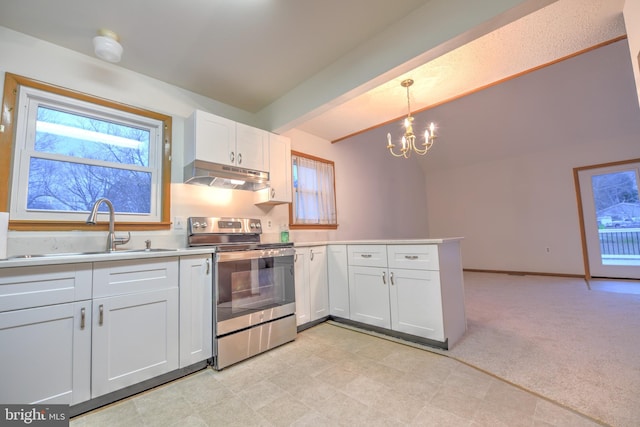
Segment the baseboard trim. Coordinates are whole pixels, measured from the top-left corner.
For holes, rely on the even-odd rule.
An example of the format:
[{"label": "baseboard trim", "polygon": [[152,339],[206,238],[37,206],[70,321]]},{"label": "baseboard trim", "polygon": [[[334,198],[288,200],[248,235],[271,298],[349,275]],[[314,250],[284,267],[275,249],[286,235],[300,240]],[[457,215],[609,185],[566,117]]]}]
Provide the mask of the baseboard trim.
[{"label": "baseboard trim", "polygon": [[463,271],[468,272],[494,273],[499,274],[515,275],[522,276],[528,275],[541,276],[554,277],[577,278],[584,279],[586,275],[582,274],[576,274],[556,273],[540,272],[520,271],[500,270],[482,269],[478,269],[464,268]]}]

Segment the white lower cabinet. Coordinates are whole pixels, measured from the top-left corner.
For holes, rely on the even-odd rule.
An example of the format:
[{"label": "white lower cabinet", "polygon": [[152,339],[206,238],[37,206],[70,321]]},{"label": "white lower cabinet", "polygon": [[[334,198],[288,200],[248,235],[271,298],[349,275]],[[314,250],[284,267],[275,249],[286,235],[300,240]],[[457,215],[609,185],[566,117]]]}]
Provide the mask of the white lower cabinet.
[{"label": "white lower cabinet", "polygon": [[296,247],[295,264],[296,320],[298,326],[312,321],[320,319],[329,315],[329,299],[327,269],[327,261],[326,246],[314,246],[310,247]]},{"label": "white lower cabinet", "polygon": [[350,307],[351,320],[389,329],[391,328],[391,324],[389,304],[390,298],[387,283],[387,267],[375,267],[349,266],[349,285]]},{"label": "white lower cabinet", "polygon": [[348,319],[350,318],[349,299],[349,288],[348,284],[349,276],[348,270],[347,249],[347,245],[327,245],[327,263],[329,296],[329,315]]},{"label": "white lower cabinet", "polygon": [[391,329],[397,331],[444,342],[443,320],[439,276],[438,271],[411,270],[395,269],[390,271],[390,301]]},{"label": "white lower cabinet", "polygon": [[179,366],[182,368],[210,358],[212,357],[212,339],[213,335],[212,316],[212,258],[211,254],[180,257],[180,343]]},{"label": "white lower cabinet", "polygon": [[466,320],[464,304],[464,292],[459,245],[458,241],[455,240],[440,244],[406,245],[348,245],[349,296],[350,320],[443,343],[448,349],[466,332]]},{"label": "white lower cabinet", "polygon": [[2,380],[0,387],[0,401],[6,404],[12,403],[19,404],[74,404],[90,399],[91,327],[91,301],[82,301],[0,313],[0,346],[2,350],[0,373]]},{"label": "white lower cabinet", "polygon": [[0,402],[22,404],[75,404],[89,399],[91,379],[91,264],[75,264],[8,268],[0,269],[0,379]]},{"label": "white lower cabinet", "polygon": [[[94,281],[92,359],[92,398],[117,390],[177,369],[179,365],[178,349],[179,345],[179,317],[178,258],[163,258],[142,260],[99,262],[94,264]],[[96,294],[103,297],[95,298]]]}]

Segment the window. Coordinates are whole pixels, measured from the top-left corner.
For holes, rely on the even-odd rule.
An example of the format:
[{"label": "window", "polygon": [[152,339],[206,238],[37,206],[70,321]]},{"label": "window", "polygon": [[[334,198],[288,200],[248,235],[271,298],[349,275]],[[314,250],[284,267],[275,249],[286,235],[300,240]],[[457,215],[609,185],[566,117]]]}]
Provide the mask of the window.
[{"label": "window", "polygon": [[292,151],[293,199],[290,209],[290,228],[337,228],[337,221],[335,191],[334,162]]},{"label": "window", "polygon": [[[11,186],[6,189],[10,201],[9,210],[13,229],[66,229],[70,223],[83,225],[90,210],[96,200],[104,196],[113,202],[117,221],[129,225],[128,229],[169,228],[168,218],[170,170],[169,162],[170,144],[168,135],[171,121],[169,117],[91,97],[8,74],[5,79],[5,93],[4,106],[15,105],[15,114],[8,129],[1,135],[0,154],[8,153],[12,158],[10,177]],[[8,135],[15,135],[13,142],[4,140]],[[1,175],[3,185],[10,180]],[[2,160],[1,166],[6,166],[6,160]]]}]

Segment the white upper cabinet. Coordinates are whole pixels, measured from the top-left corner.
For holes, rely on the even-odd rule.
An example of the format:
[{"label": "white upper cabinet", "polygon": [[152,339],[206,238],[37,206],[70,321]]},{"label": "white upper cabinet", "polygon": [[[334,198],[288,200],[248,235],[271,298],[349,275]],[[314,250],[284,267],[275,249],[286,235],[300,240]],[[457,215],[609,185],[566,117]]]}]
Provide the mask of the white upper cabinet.
[{"label": "white upper cabinet", "polygon": [[240,167],[262,171],[268,171],[268,132],[249,126],[240,123],[236,123],[236,137],[235,164]]},{"label": "white upper cabinet", "polygon": [[187,120],[185,124],[185,163],[189,164],[195,160],[199,160],[232,166],[237,166],[249,169],[264,171],[268,170],[268,132],[202,111],[196,110]]},{"label": "white upper cabinet", "polygon": [[256,204],[275,204],[290,203],[292,200],[292,186],[291,182],[292,178],[291,167],[291,143],[289,138],[277,134],[269,133],[269,162],[270,186],[257,192],[256,197]]}]

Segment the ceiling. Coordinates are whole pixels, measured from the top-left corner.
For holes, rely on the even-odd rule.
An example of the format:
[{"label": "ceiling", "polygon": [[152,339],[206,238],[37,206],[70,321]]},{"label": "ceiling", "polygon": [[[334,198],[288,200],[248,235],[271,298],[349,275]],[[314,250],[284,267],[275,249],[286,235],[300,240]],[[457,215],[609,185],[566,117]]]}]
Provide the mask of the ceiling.
[{"label": "ceiling", "polygon": [[22,0],[3,2],[0,25],[87,55],[93,55],[91,40],[100,28],[106,28],[117,33],[124,48],[123,60],[117,65],[166,82],[254,114],[257,122],[270,130],[282,131],[294,127],[328,140],[336,140],[406,115],[406,92],[399,82],[409,77],[416,81],[411,90],[412,109],[424,109],[533,68],[556,60],[625,34],[622,12],[624,0],[513,0],[469,3],[462,0],[112,0]]}]

